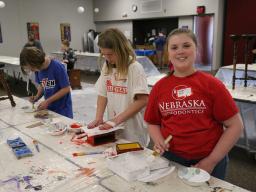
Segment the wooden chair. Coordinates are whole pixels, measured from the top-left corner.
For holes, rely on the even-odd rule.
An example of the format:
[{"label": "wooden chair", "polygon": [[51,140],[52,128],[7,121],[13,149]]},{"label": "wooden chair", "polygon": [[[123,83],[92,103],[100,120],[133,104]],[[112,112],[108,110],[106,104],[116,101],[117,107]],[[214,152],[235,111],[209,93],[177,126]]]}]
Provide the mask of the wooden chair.
[{"label": "wooden chair", "polygon": [[80,77],[80,70],[78,69],[73,69],[69,71],[69,76],[70,84],[72,89],[82,89]]},{"label": "wooden chair", "polygon": [[14,107],[16,106],[16,103],[15,103],[9,87],[4,77],[4,69],[3,69],[5,65],[6,64],[0,63],[0,82],[2,85],[7,94],[7,96],[4,96],[0,97],[0,101],[2,100],[9,99],[13,108]]}]

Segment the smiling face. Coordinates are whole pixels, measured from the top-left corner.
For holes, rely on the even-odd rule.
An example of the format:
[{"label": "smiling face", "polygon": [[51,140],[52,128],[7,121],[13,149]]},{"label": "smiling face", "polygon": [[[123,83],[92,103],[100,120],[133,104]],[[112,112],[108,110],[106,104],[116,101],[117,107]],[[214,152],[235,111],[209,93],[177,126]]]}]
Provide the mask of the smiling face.
[{"label": "smiling face", "polygon": [[169,37],[168,42],[168,56],[174,67],[174,75],[183,77],[192,74],[195,70],[194,65],[193,67],[196,57],[196,44],[194,41],[188,34],[184,33],[178,33],[180,34],[175,34]]}]

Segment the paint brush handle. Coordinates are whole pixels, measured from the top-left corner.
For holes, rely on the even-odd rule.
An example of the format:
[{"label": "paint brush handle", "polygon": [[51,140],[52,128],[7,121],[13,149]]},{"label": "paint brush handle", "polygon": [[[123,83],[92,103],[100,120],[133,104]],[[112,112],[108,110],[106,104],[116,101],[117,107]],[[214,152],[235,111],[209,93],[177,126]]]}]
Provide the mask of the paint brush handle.
[{"label": "paint brush handle", "polygon": [[35,104],[34,98],[35,98],[32,92],[32,109],[35,109],[34,102]]},{"label": "paint brush handle", "polygon": [[100,152],[77,152],[72,154],[73,157],[79,156],[90,155],[99,154],[103,154],[103,151],[98,151]]},{"label": "paint brush handle", "polygon": [[[164,141],[165,145],[166,143],[167,145],[172,138],[172,135],[169,135]],[[160,154],[160,150],[159,149],[155,149],[153,153],[151,154],[154,156],[156,156]]]},{"label": "paint brush handle", "polygon": [[33,140],[33,143],[38,153],[39,152],[40,152],[39,146],[37,141],[35,140]]}]

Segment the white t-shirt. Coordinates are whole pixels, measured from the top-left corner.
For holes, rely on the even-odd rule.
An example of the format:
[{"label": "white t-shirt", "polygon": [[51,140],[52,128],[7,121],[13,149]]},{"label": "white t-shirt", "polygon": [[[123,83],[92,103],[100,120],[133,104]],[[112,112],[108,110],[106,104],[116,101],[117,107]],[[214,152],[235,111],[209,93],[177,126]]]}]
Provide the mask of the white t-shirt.
[{"label": "white t-shirt", "polygon": [[[107,114],[109,119],[112,119],[113,117],[127,109],[130,104],[134,102],[135,94],[149,94],[149,92],[145,73],[143,68],[141,64],[136,61],[129,66],[128,73],[127,77],[123,79],[118,79],[116,69],[113,69],[112,73],[107,75],[103,73],[107,63],[104,64],[103,69],[99,78],[96,83],[96,88],[99,96],[107,97],[108,102],[107,107]],[[144,113],[144,109],[139,112],[126,121],[119,125],[124,126],[124,130],[118,131],[118,136],[132,142],[139,142],[141,145],[146,146],[149,144],[149,137],[146,124],[143,119]]]}]

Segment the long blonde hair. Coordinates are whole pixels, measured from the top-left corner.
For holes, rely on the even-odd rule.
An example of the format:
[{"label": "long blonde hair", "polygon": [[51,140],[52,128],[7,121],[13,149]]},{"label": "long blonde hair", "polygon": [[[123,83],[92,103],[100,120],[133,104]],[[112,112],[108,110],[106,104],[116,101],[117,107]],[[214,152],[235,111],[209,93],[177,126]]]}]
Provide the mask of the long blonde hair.
[{"label": "long blonde hair", "polygon": [[[123,33],[119,30],[115,28],[111,28],[107,29],[99,35],[98,41],[98,45],[100,48],[104,48],[111,49],[116,55],[117,59],[117,63],[115,63],[117,70],[118,75],[119,77],[123,77],[127,75],[128,73],[128,69],[130,64],[135,62],[136,58],[136,56],[132,47],[130,43]],[[107,63],[107,67],[105,71],[106,75],[112,72],[113,67]],[[101,58],[102,60],[103,56],[101,53]]]}]

